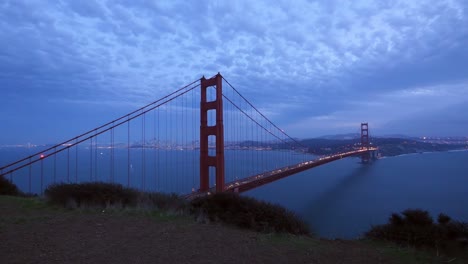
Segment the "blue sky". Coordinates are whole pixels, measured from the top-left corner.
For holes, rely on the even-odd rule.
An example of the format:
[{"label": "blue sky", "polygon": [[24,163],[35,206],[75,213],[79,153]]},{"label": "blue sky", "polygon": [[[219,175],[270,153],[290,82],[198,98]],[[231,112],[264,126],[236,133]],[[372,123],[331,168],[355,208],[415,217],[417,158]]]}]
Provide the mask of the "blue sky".
[{"label": "blue sky", "polygon": [[357,132],[361,121],[369,122],[373,134],[444,135],[468,136],[468,13],[468,2],[463,0],[391,1],[151,1],[136,0],[96,1],[2,0],[0,4],[0,102],[1,144],[33,142],[42,143],[69,138],[128,112],[204,75],[209,76],[219,72],[270,118],[292,136],[304,138],[328,134]]}]

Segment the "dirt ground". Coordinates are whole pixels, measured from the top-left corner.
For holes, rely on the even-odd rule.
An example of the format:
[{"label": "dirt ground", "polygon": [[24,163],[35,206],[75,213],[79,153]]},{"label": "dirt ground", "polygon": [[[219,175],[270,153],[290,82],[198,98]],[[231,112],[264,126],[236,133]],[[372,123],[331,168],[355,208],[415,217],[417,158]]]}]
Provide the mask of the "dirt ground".
[{"label": "dirt ground", "polygon": [[[262,234],[216,224],[203,224],[186,217],[156,216],[137,211],[111,212],[94,210],[82,211],[76,210],[54,209],[37,200],[9,197],[0,197],[0,264],[13,263],[416,263],[441,263],[423,256],[419,257],[412,253],[359,241],[325,240],[307,237],[298,237],[286,235]],[[455,260],[450,263],[462,263]]]}]

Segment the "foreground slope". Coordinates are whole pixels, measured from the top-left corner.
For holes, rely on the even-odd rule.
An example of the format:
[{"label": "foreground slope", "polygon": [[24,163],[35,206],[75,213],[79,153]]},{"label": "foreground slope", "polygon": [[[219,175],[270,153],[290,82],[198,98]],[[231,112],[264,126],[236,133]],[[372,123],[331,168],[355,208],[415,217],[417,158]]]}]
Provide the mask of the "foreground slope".
[{"label": "foreground slope", "polygon": [[[51,207],[37,199],[0,196],[0,239],[0,263],[178,263],[440,263],[441,260],[420,252],[397,248],[388,244],[379,244],[363,241],[332,241],[300,236],[264,234],[238,229],[217,224],[200,224],[187,217],[179,217],[136,209],[129,210],[111,211],[93,209],[87,210],[68,210]],[[455,260],[450,263],[462,263]]]}]

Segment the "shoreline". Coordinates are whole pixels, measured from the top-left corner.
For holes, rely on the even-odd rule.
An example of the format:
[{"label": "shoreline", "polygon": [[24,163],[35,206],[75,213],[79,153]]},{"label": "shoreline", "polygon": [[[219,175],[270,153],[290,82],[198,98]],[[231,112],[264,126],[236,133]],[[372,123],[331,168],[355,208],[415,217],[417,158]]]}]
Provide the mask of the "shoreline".
[{"label": "shoreline", "polygon": [[456,149],[454,150],[433,151],[417,152],[408,153],[405,153],[396,155],[384,156],[380,157],[379,159],[389,158],[396,157],[407,156],[409,155],[424,154],[440,153],[447,152],[464,152],[468,151],[468,149]]}]

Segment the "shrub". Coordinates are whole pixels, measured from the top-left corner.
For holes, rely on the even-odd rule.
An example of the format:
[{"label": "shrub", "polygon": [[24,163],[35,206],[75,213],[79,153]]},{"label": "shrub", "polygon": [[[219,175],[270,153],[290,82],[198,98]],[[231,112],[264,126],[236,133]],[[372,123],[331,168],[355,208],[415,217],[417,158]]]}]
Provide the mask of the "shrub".
[{"label": "shrub", "polygon": [[119,184],[96,182],[92,182],[88,183],[84,183],[76,184],[78,183],[67,184],[63,183],[50,185],[45,191],[46,198],[52,203],[58,204],[66,207],[71,206],[75,206],[79,207],[84,206],[94,206],[105,207],[114,205],[121,206],[133,206],[137,204],[138,193],[136,190],[129,188],[125,188]]},{"label": "shrub", "polygon": [[438,220],[437,220],[439,224],[444,225],[450,222],[451,220],[452,219],[448,216],[442,213],[438,215]]},{"label": "shrub", "polygon": [[153,192],[146,192],[144,193],[140,193],[138,202],[139,206],[144,207],[160,210],[164,211],[179,212],[183,213],[187,208],[187,201],[181,197],[176,194],[168,194]]},{"label": "shrub", "polygon": [[198,217],[207,217],[209,221],[218,222],[222,222],[244,228],[262,232],[285,232],[295,234],[309,234],[308,226],[293,213],[280,206],[256,200],[252,198],[246,197],[233,193],[216,193],[216,194],[194,199],[191,203],[191,213]]},{"label": "shrub", "polygon": [[427,211],[416,209],[408,209],[399,214],[393,213],[389,219],[388,224],[380,225],[372,227],[369,231],[365,233],[365,236],[372,239],[386,240],[395,242],[399,244],[418,247],[436,248],[438,250],[447,252],[452,251],[463,250],[468,245],[468,224],[451,220],[450,217],[444,214],[439,214],[437,223],[435,223]]},{"label": "shrub", "polygon": [[401,215],[397,214],[398,213],[393,213],[389,219],[390,224],[396,226],[400,226],[404,224],[404,220]]},{"label": "shrub", "polygon": [[419,226],[430,226],[433,224],[433,220],[428,212],[423,210],[417,209],[408,209],[402,212],[405,218],[405,222],[410,225]]},{"label": "shrub", "polygon": [[14,184],[2,176],[0,176],[0,195],[11,195],[15,196],[22,195],[22,193],[15,184]]}]

